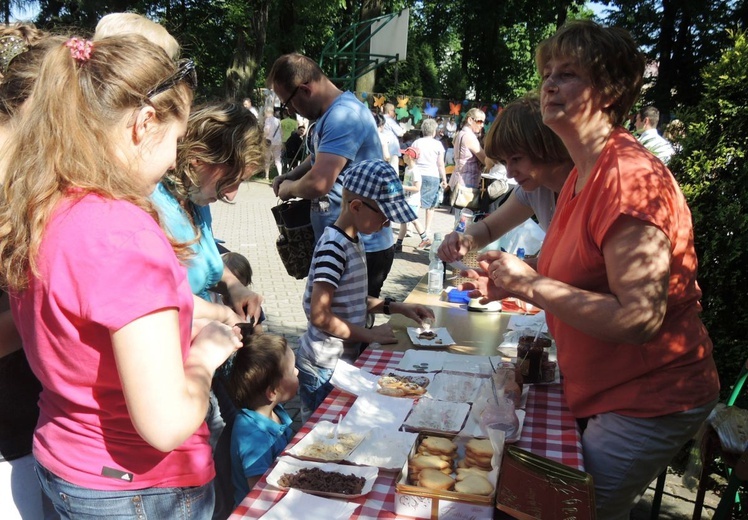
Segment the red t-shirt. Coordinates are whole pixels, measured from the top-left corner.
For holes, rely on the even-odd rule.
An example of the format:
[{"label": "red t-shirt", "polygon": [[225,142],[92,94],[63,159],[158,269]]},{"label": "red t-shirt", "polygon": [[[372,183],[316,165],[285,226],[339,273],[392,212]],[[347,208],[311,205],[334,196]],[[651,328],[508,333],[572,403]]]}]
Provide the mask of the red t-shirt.
[{"label": "red t-shirt", "polygon": [[547,314],[549,328],[557,343],[559,366],[564,376],[564,390],[569,407],[576,417],[588,417],[599,413],[614,412],[630,416],[649,417],[684,411],[718,398],[719,381],[712,355],[712,343],[699,317],[701,292],[696,281],[697,259],[694,247],[691,213],[676,181],[664,164],[650,153],[627,131],[616,128],[603,150],[588,181],[575,197],[574,188],[579,174],[576,168],[572,171],[559,196],[557,209],[544,242],[538,265],[541,274],[581,289],[610,295],[602,248],[606,235],[619,216],[626,215],[651,223],[664,232],[670,241],[672,255],[666,317],[658,334],[644,345],[610,343],[592,337]]},{"label": "red t-shirt", "polygon": [[[154,487],[180,487],[204,485],[213,478],[214,472],[206,423],[177,449],[168,453],[160,452],[146,443],[133,427],[126,405],[113,353],[110,334],[136,319],[161,309],[177,308],[183,359],[190,348],[193,300],[185,269],[181,266],[164,234],[151,216],[130,203],[105,199],[88,194],[78,201],[63,200],[55,211],[44,233],[38,257],[39,277],[31,279],[28,289],[12,297],[14,319],[19,328],[30,365],[43,386],[40,396],[40,416],[34,440],[34,455],[44,467],[65,480],[86,488],[102,490],[127,490]],[[132,478],[120,475],[115,472],[132,474]]]}]

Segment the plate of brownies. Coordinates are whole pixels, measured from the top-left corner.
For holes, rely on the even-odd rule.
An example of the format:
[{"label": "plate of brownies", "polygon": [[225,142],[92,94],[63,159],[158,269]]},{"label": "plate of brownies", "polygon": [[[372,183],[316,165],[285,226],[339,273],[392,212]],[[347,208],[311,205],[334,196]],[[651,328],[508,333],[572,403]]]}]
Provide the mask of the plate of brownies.
[{"label": "plate of brownies", "polygon": [[278,458],[275,466],[267,477],[267,483],[277,488],[284,490],[294,488],[314,495],[348,499],[367,495],[372,489],[378,474],[378,468],[366,466],[355,466],[305,461],[286,456]]}]

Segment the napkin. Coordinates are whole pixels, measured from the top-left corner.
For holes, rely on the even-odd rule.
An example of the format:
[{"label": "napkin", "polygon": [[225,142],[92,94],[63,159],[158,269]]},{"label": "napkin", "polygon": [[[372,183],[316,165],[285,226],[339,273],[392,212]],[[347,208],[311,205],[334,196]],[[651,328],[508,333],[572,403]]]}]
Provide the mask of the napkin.
[{"label": "napkin", "polygon": [[432,398],[437,400],[461,403],[470,403],[474,402],[482,385],[490,381],[489,376],[483,377],[476,375],[459,374],[448,372],[440,372],[434,377],[434,381],[429,387],[429,393]]},{"label": "napkin", "polygon": [[330,382],[333,386],[357,396],[367,392],[376,391],[377,385],[378,377],[366,371],[356,367],[342,360],[338,360]]},{"label": "napkin", "polygon": [[458,403],[436,400],[427,398],[423,398],[418,401],[403,425],[413,430],[423,430],[440,431],[450,433],[455,433],[459,432],[465,421],[471,407],[466,403]]},{"label": "napkin", "polygon": [[373,392],[360,395],[345,416],[345,424],[352,428],[369,428],[380,427],[392,430],[398,430],[413,406],[413,399],[398,397],[390,397]]},{"label": "napkin", "polygon": [[286,520],[296,518],[323,518],[327,520],[348,520],[360,504],[315,496],[292,488],[288,490],[285,496],[260,518],[264,520]]},{"label": "napkin", "polygon": [[524,328],[529,328],[537,330],[542,324],[545,324],[545,311],[541,311],[534,315],[512,315],[508,322],[507,329],[516,330]]},{"label": "napkin", "polygon": [[497,366],[502,360],[502,356],[491,356],[491,360],[486,356],[482,356],[458,354],[447,352],[444,360],[442,369],[455,372],[461,372],[476,375],[483,375],[488,376],[492,371],[492,365]]},{"label": "napkin", "polygon": [[403,432],[380,428],[373,428],[367,437],[345,460],[355,464],[372,466],[391,471],[399,471],[405,464],[418,436],[418,433]]},{"label": "napkin", "polygon": [[403,357],[397,366],[397,369],[406,371],[427,372],[434,372],[442,370],[446,352],[422,351],[410,349],[405,352]]}]

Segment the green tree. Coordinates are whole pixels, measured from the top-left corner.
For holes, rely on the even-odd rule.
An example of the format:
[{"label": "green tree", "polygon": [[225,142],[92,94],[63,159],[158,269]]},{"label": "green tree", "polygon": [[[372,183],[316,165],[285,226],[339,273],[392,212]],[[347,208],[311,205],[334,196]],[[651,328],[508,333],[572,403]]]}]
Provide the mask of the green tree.
[{"label": "green tree", "polygon": [[459,0],[447,3],[436,0],[424,0],[415,4],[409,49],[418,44],[429,46],[436,61],[441,93],[433,96],[454,99],[470,97],[486,102],[495,101],[505,103],[534,87],[536,83],[533,58],[535,46],[564,22],[569,14],[579,16],[579,7],[583,2],[572,0],[560,2],[520,0],[498,3],[491,0]]},{"label": "green tree", "polygon": [[715,61],[727,44],[726,29],[736,22],[735,2],[721,0],[603,0],[605,4],[611,5],[614,9],[609,12],[606,23],[628,29],[648,55],[648,59],[657,72],[652,85],[644,92],[644,99],[658,107],[663,115],[663,122],[667,122],[676,106],[694,106],[700,99],[703,88],[700,72],[705,66]]},{"label": "green tree", "polygon": [[0,0],[0,9],[2,12],[3,23],[7,25],[10,23],[11,14],[15,8],[22,8],[29,7],[36,2],[31,1],[17,0]]},{"label": "green tree", "polygon": [[714,353],[724,389],[734,380],[742,364],[748,357],[748,338],[745,333],[748,326],[748,317],[741,310],[745,303],[748,284],[748,220],[748,148],[745,137],[748,133],[748,109],[745,86],[748,81],[748,38],[745,32],[729,32],[734,44],[702,72],[703,96],[698,105],[682,114],[687,129],[682,152],[673,158],[670,167],[679,180],[693,214],[696,247],[699,258],[699,282],[703,290],[704,321],[715,345]]},{"label": "green tree", "polygon": [[140,2],[127,0],[38,0],[40,10],[37,20],[38,25],[48,29],[66,27],[73,27],[84,32],[92,32],[101,17],[106,14],[113,12],[134,11],[138,12]]}]

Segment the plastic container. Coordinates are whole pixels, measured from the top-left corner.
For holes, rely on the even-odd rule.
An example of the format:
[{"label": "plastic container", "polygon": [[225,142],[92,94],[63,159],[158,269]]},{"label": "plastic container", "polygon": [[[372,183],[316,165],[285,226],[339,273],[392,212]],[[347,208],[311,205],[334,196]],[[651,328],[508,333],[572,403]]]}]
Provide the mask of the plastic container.
[{"label": "plastic container", "polygon": [[456,216],[455,231],[459,233],[464,233],[466,229],[473,221],[474,216],[474,212],[468,208],[463,208]]},{"label": "plastic container", "polygon": [[[524,380],[529,383],[535,383],[544,382],[543,369],[551,370],[549,366],[544,367],[544,363],[548,363],[548,350],[551,345],[550,339],[543,337],[535,337],[531,335],[524,335],[519,338],[518,345],[517,356],[521,369]],[[555,375],[555,364],[553,368]]]}]

